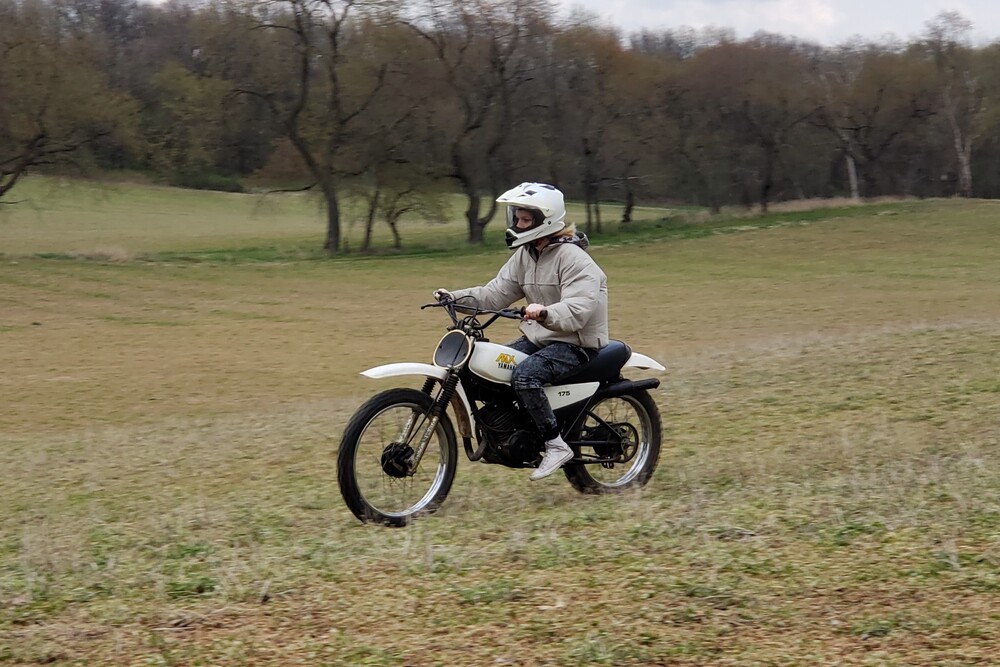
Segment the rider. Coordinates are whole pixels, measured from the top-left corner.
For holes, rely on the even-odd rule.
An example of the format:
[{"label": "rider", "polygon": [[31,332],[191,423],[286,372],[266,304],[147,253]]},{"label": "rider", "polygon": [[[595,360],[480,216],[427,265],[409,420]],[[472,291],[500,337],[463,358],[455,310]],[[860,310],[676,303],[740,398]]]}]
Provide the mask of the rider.
[{"label": "rider", "polygon": [[440,289],[433,293],[439,300],[472,297],[480,308],[494,310],[508,307],[523,297],[527,301],[521,331],[523,335],[508,346],[529,355],[513,372],[512,384],[521,402],[545,439],[545,455],[531,479],[541,479],[553,473],[575,455],[560,435],[556,418],[541,387],[568,375],[591,358],[609,341],[606,275],[586,251],[589,244],[586,236],[565,223],[566,210],[562,192],[551,185],[525,182],[513,188],[499,197],[496,202],[507,205],[506,244],[515,252],[487,285],[452,291]]}]

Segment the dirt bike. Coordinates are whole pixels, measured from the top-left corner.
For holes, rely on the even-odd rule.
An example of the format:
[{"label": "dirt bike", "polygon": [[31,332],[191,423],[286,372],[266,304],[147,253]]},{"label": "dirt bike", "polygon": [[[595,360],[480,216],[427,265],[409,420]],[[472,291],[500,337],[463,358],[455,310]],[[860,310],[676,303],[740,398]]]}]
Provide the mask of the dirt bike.
[{"label": "dirt bike", "polygon": [[[458,458],[456,431],[448,412],[450,406],[468,460],[519,468],[537,468],[544,452],[543,437],[518,402],[511,381],[514,369],[528,355],[486,339],[485,330],[500,318],[523,320],[523,309],[488,310],[449,301],[420,307],[445,309],[452,322],[434,352],[433,363],[394,363],[365,370],[361,374],[372,379],[420,375],[425,378],[422,388],[393,388],[374,395],[359,408],[345,428],[338,452],[338,479],[342,496],[352,513],[361,521],[403,526],[416,517],[436,511],[447,497],[457,472]],[[571,485],[584,494],[612,493],[645,485],[656,468],[661,448],[661,421],[659,411],[648,391],[659,386],[659,379],[626,380],[621,371],[628,369],[666,369],[652,358],[632,351],[626,343],[613,339],[588,362],[544,391],[559,422],[561,434],[576,454],[562,469]]]}]

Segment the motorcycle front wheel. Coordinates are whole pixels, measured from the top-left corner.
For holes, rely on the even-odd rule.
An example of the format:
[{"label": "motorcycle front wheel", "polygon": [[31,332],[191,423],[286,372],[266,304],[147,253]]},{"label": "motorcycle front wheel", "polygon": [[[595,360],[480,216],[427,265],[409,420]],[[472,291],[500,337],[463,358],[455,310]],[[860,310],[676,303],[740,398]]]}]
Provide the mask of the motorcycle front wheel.
[{"label": "motorcycle front wheel", "polygon": [[[570,440],[585,443],[580,446],[580,458],[564,465],[564,473],[573,487],[582,493],[589,494],[615,493],[645,485],[655,470],[660,455],[662,431],[660,414],[655,402],[646,390],[602,399],[589,408],[579,426],[570,436]],[[597,460],[618,459],[613,462],[598,463]]]},{"label": "motorcycle front wheel", "polygon": [[[353,514],[363,522],[375,522],[397,527],[404,526],[417,516],[432,513],[438,509],[450,491],[457,470],[457,445],[453,425],[445,412],[432,428],[431,410],[434,398],[416,389],[392,389],[376,395],[363,404],[350,420],[343,434],[338,454],[338,480],[343,499]],[[415,467],[411,459],[425,434],[429,436],[427,447]]]}]

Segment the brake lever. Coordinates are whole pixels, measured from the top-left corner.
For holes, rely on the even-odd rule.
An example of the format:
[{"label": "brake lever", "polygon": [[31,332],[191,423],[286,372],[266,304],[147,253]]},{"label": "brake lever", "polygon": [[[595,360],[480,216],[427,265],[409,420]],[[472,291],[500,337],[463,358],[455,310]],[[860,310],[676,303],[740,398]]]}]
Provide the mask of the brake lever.
[{"label": "brake lever", "polygon": [[450,306],[456,305],[456,300],[447,300],[449,301],[444,301],[422,305],[420,308],[421,310],[434,307],[439,307],[446,308]]}]

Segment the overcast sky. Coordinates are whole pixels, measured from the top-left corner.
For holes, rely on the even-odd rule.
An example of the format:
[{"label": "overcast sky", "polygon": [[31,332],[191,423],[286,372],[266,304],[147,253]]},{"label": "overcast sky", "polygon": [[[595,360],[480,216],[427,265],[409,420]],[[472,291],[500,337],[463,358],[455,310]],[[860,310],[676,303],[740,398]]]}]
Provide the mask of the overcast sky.
[{"label": "overcast sky", "polygon": [[794,36],[827,45],[840,43],[855,35],[874,39],[891,32],[905,41],[922,33],[926,23],[943,11],[957,11],[973,23],[972,37],[978,44],[1000,40],[1000,0],[557,0],[567,13],[570,7],[578,6],[596,14],[606,21],[621,28],[627,33],[644,29],[717,26],[735,29],[738,38],[748,37],[759,30]]}]

